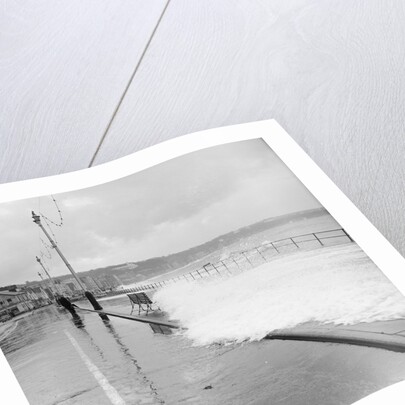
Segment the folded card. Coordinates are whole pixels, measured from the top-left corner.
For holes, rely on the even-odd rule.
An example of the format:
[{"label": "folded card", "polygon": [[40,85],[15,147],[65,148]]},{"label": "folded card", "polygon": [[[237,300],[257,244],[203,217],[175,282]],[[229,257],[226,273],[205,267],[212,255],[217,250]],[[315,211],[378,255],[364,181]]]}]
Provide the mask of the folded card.
[{"label": "folded card", "polygon": [[0,321],[1,373],[10,403],[53,404],[111,403],[115,405],[139,403],[263,404],[310,405],[363,403],[402,397],[405,375],[405,290],[404,259],[327,177],[274,120],[209,130],[181,137],[98,167],[58,176],[0,185]]}]

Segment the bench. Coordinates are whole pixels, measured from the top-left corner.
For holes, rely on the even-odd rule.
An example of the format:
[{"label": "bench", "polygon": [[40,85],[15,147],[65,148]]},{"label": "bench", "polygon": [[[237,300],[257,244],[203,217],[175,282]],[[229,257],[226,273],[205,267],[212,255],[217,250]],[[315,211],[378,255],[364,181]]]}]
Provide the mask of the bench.
[{"label": "bench", "polygon": [[[153,306],[152,308],[153,303],[146,293],[142,292],[139,292],[135,293],[131,293],[127,294],[127,295],[130,300],[132,308],[131,313],[132,314],[136,305],[138,305],[138,315],[140,315],[141,311],[145,311],[147,316],[149,311],[154,311]],[[160,309],[159,306],[157,309],[161,310]]]}]

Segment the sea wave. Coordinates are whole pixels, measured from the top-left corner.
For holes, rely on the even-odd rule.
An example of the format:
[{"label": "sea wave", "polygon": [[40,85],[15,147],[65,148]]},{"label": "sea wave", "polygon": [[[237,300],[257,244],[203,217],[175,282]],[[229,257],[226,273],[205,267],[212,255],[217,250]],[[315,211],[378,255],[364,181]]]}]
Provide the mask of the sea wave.
[{"label": "sea wave", "polygon": [[353,243],[339,246],[326,247],[311,251],[300,251],[279,257],[254,269],[225,278],[209,278],[191,282],[180,282],[169,286],[157,292],[154,298],[160,307],[168,312],[172,318],[178,319],[187,329],[184,334],[198,345],[235,341],[259,340],[273,330],[291,328],[307,322],[350,325],[358,323],[399,319],[405,317],[405,298],[381,272],[357,245]]}]

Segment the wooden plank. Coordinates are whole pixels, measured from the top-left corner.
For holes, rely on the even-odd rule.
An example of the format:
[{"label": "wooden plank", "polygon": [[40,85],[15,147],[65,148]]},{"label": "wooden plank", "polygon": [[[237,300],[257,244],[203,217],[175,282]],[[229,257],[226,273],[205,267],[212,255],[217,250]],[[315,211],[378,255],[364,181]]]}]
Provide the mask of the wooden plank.
[{"label": "wooden plank", "polygon": [[93,310],[76,306],[76,308],[83,311],[92,312],[99,314],[111,316],[134,321],[156,325],[164,326],[175,329],[185,329],[187,328],[182,328],[179,324],[172,321],[169,321],[162,317],[162,319],[144,316],[136,316],[119,313],[106,310]]},{"label": "wooden plank", "polygon": [[171,3],[122,106],[96,159],[96,164],[111,160],[164,140],[195,131],[226,125],[264,119],[275,118],[399,250],[405,255],[405,217],[403,210],[405,199],[405,113],[405,76],[403,72],[405,49],[404,1],[395,0],[388,4],[382,0],[364,0],[349,2],[299,0],[290,2],[271,0],[214,1],[177,0]]},{"label": "wooden plank", "polygon": [[59,173],[87,167],[100,141],[102,135],[160,16],[165,5],[166,0],[152,0],[110,1],[106,0],[66,1],[37,0],[19,2],[3,1],[0,19],[0,181],[5,182]]}]

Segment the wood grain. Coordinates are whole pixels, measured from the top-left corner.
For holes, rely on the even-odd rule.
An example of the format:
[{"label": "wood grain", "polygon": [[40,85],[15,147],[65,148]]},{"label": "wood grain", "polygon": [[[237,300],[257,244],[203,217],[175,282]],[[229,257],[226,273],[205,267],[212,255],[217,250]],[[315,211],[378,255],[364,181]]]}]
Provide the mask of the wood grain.
[{"label": "wood grain", "polygon": [[152,0],[110,1],[106,0],[66,1],[37,0],[33,1],[3,1],[0,14],[0,178],[2,182],[36,177],[64,172],[86,167],[94,153],[104,130],[165,5],[164,0]]},{"label": "wood grain", "polygon": [[95,161],[101,163],[127,154],[169,138],[208,128],[263,119],[275,118],[400,251],[405,255],[405,135],[405,76],[402,71],[405,61],[405,3],[399,0],[317,1],[301,0],[285,2],[280,0],[256,1],[175,0],[170,6]]},{"label": "wood grain", "polygon": [[[405,89],[403,70],[405,59],[404,3],[400,0],[358,0],[351,2],[324,0],[252,0],[224,1],[173,0],[162,21],[128,92],[95,159],[96,164],[125,155],[167,139],[202,129],[275,117],[310,155],[401,252],[405,254],[405,221],[403,213],[405,205],[405,127],[404,123]],[[160,0],[61,2],[41,1],[3,2],[0,17],[0,181],[4,182],[53,174],[86,167],[96,151],[99,142],[164,5]]]}]

